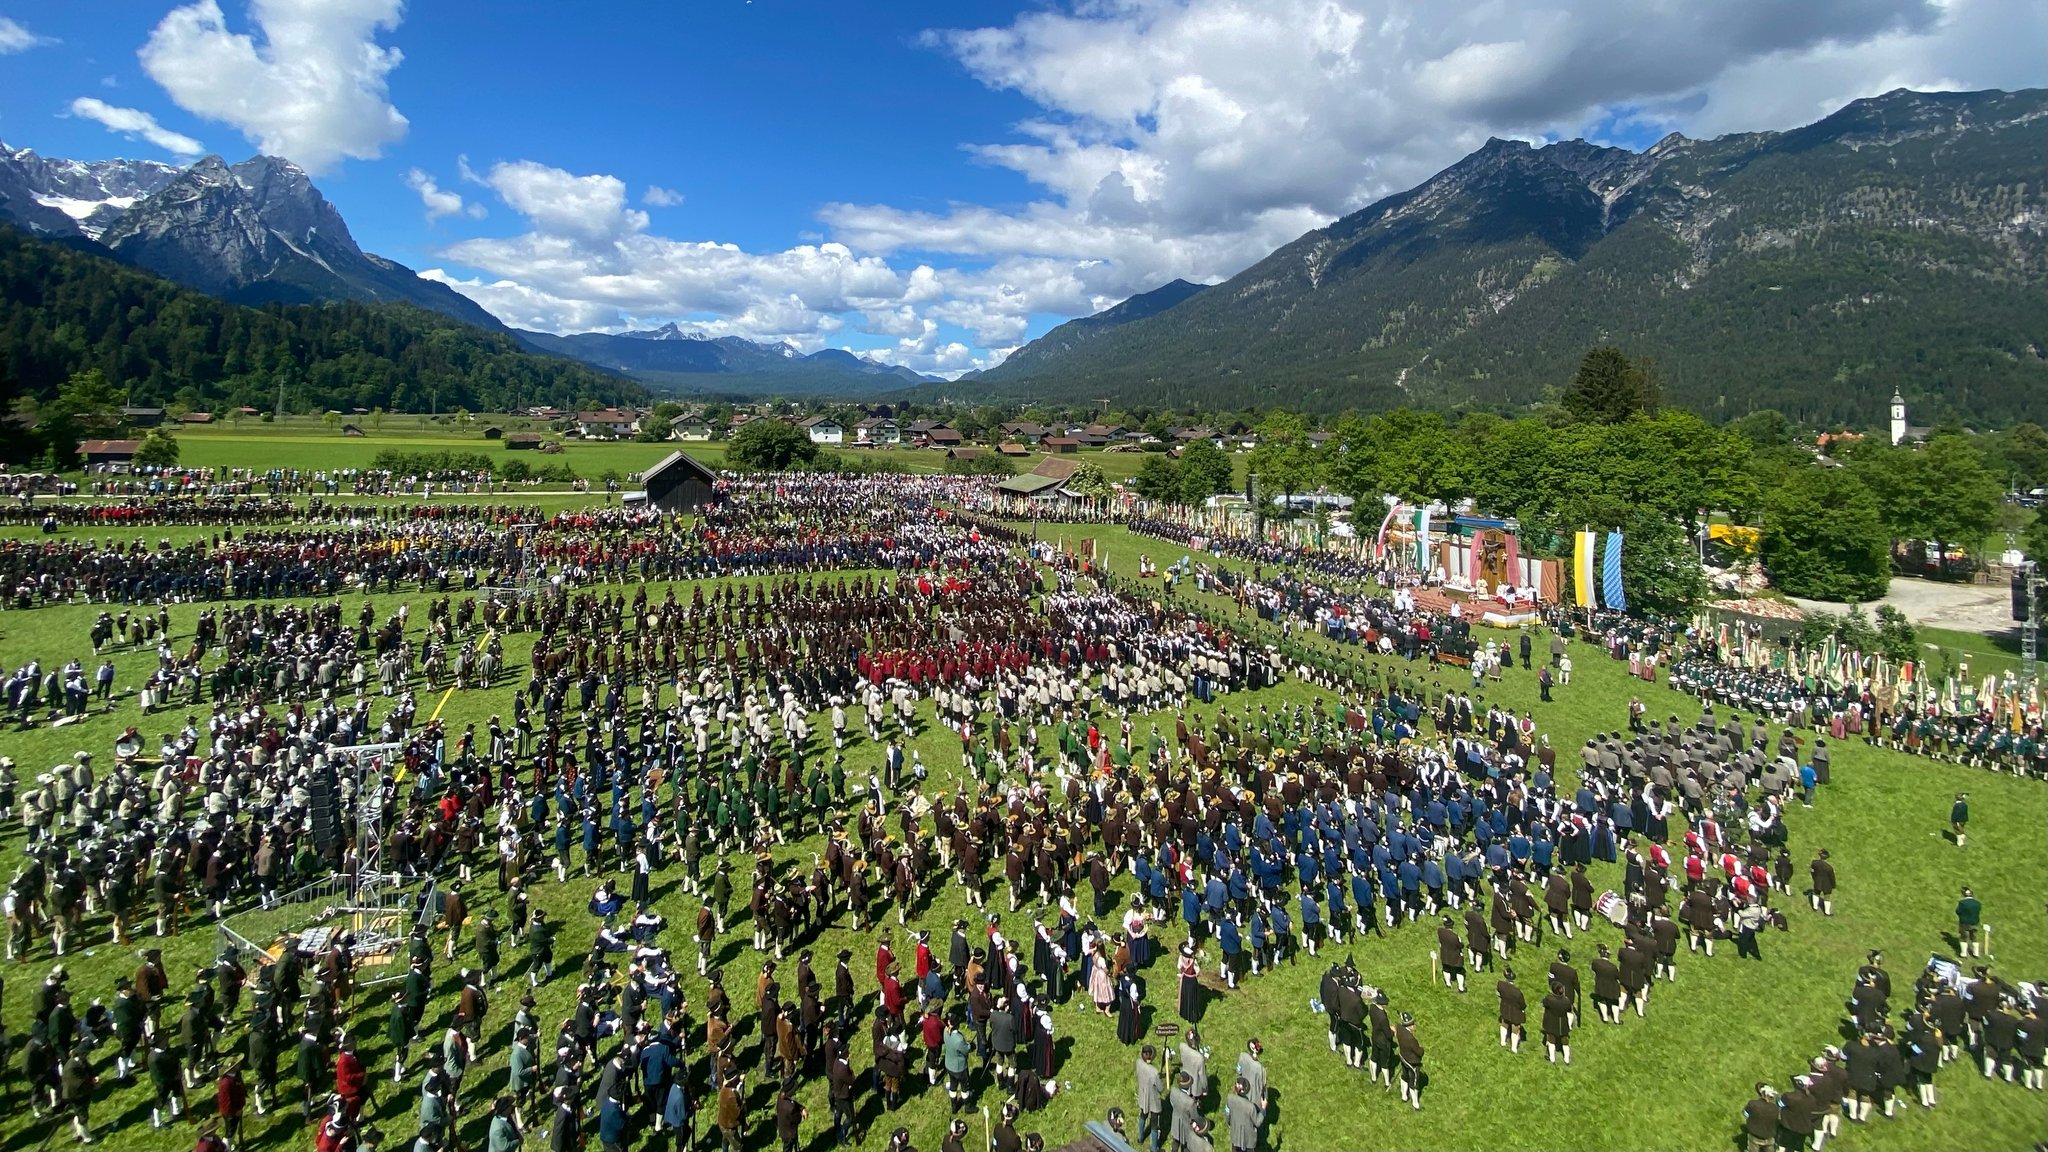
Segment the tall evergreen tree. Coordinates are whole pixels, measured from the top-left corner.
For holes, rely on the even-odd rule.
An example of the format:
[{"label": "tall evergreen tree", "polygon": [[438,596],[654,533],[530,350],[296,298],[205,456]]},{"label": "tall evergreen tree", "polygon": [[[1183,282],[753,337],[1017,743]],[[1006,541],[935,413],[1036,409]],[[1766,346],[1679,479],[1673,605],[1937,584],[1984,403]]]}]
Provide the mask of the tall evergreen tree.
[{"label": "tall evergreen tree", "polygon": [[1634,415],[1651,413],[1656,409],[1658,386],[1654,365],[1632,360],[1620,348],[1603,345],[1590,350],[1583,359],[1571,383],[1560,396],[1560,403],[1577,421],[1617,425]]}]

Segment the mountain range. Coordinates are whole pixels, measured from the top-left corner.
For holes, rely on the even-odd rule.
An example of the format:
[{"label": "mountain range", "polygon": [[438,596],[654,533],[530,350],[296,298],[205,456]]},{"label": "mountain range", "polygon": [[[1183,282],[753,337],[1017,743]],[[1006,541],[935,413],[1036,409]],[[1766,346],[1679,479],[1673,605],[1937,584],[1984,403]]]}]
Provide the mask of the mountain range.
[{"label": "mountain range", "polygon": [[185,168],[141,160],[75,161],[0,146],[0,218],[38,235],[121,260],[207,294],[240,304],[350,302],[420,307],[494,333],[514,335],[530,351],[570,358],[674,391],[727,394],[863,395],[937,380],[835,349],[805,355],[787,345],[755,343],[735,337],[708,338],[672,323],[643,333],[554,335],[508,329],[482,307],[444,284],[422,278],[406,266],[360,249],[341,215],[299,167],[282,158],[259,155],[233,165],[210,155]]},{"label": "mountain range", "polygon": [[304,303],[338,300],[412,304],[495,332],[505,330],[487,311],[447,286],[419,278],[410,268],[359,249],[341,215],[297,166],[279,157],[257,156],[231,166],[215,155],[182,169],[147,161],[114,160],[88,163],[49,159],[0,145],[0,214],[44,236],[93,240],[117,258],[185,285],[239,304]]},{"label": "mountain range", "polygon": [[1673,133],[1642,152],[1573,140],[1543,145],[1496,139],[1425,182],[1300,237],[1227,281],[1204,289],[1178,282],[1047,333],[972,381],[974,398],[1089,401],[1223,409],[1273,405],[1329,411],[1413,406],[1515,409],[1553,397],[1588,348],[1610,342],[1658,363],[1666,399],[1716,418],[1771,406],[1810,423],[1879,424],[1894,388],[1904,393],[1918,419],[2000,423],[2048,416],[2048,92],[1917,93],[1903,90],[1856,102],[1805,128],[1694,140]]},{"label": "mountain range", "polygon": [[345,302],[425,308],[518,344],[674,391],[728,395],[912,396],[970,401],[1075,401],[1228,410],[1272,406],[1328,411],[1416,406],[1516,411],[1553,398],[1588,348],[1609,342],[1657,363],[1665,399],[1719,419],[1770,406],[1808,424],[1878,424],[1894,390],[1904,394],[1917,421],[1999,425],[2048,414],[2048,92],[1917,93],[1902,90],[1860,100],[1805,128],[1694,140],[1674,133],[1641,152],[1573,140],[1540,145],[1496,139],[1426,181],[1306,234],[1219,285],[1173,282],[1047,332],[994,368],[947,383],[838,350],[811,353],[668,325],[647,331],[561,335],[509,330],[469,298],[357,246],[340,214],[294,164],[262,155],[231,166],[213,155],[184,168],[147,161],[70,161],[0,146],[0,218],[45,239],[115,259],[224,300],[253,305]]},{"label": "mountain range", "polygon": [[942,381],[938,378],[922,375],[909,368],[868,359],[842,349],[826,349],[806,355],[787,343],[765,344],[730,336],[711,337],[672,322],[655,329],[610,334],[594,332],[563,335],[514,330],[521,340],[536,351],[565,356],[672,390],[783,395],[864,395]]}]

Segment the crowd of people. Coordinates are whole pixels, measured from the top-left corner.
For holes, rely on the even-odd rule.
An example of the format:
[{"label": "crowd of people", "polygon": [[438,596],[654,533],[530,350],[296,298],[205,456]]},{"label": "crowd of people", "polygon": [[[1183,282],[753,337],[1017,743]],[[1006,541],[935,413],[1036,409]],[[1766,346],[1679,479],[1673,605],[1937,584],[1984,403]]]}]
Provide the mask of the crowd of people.
[{"label": "crowd of people", "polygon": [[303,511],[291,500],[273,496],[150,495],[91,501],[68,500],[39,503],[22,502],[0,505],[0,526],[34,525],[49,534],[71,526],[106,529],[177,525],[236,526],[290,523],[304,518],[321,519],[324,511],[316,506]]},{"label": "crowd of people", "polygon": [[1837,741],[1855,739],[1902,752],[2019,775],[2048,779],[2048,739],[2038,712],[2018,717],[2001,701],[1988,699],[1949,703],[1933,692],[1922,698],[1898,689],[1882,689],[1870,680],[1846,681],[1815,674],[1796,674],[1779,669],[1747,667],[1728,658],[1712,636],[1694,635],[1671,668],[1671,686],[1702,698],[1752,710],[1829,734]]},{"label": "crowd of people", "polygon": [[1985,1078],[2042,1090],[2048,1043],[2048,1017],[2038,996],[1993,974],[1987,966],[1932,960],[1917,976],[1902,1020],[1894,1022],[1893,983],[1880,952],[1871,951],[1856,972],[1846,1004],[1845,1044],[1830,1044],[1783,1088],[1758,1081],[1754,1097],[1743,1107],[1743,1126],[1748,1152],[1819,1152],[1828,1140],[1840,1134],[1843,1119],[1859,1124],[1896,1117],[1900,1105],[1930,1110],[1940,1102],[1934,1075],[1966,1054]]},{"label": "crowd of people", "polygon": [[1407,582],[1390,559],[1373,560],[1359,550],[1341,550],[1298,546],[1166,519],[1137,516],[1124,523],[1131,531],[1254,565],[1256,571],[1268,567],[1290,569],[1314,575],[1326,581],[1342,581],[1357,585],[1371,582],[1390,589]]},{"label": "crowd of people", "polygon": [[[920,1098],[947,1109],[945,1149],[979,1146],[970,1117],[989,1106],[988,1138],[1003,1152],[1043,1145],[1028,1120],[1065,1090],[1064,1012],[1100,1012],[1133,1054],[1138,1140],[1205,1152],[1217,1132],[1245,1152],[1269,1138],[1271,1092],[1257,1035],[1227,1036],[1232,1069],[1210,1084],[1209,1003],[1309,956],[1333,1055],[1416,1111],[1426,1096],[1425,997],[1398,1005],[1337,947],[1393,933],[1429,942],[1444,997],[1494,992],[1501,1046],[1519,1054],[1533,991],[1545,1058],[1570,1064],[1585,990],[1607,1028],[1647,1015],[1657,986],[1727,941],[1753,962],[1797,900],[1785,808],[1826,798],[1800,734],[1706,709],[1691,725],[1634,713],[1560,765],[1539,720],[1418,675],[1422,657],[1474,646],[1461,622],[1318,580],[1308,568],[1202,578],[1237,601],[1240,617],[1097,574],[1084,559],[1024,546],[1016,527],[956,510],[962,478],[883,477],[731,483],[701,519],[606,507],[534,521],[516,556],[556,576],[515,595],[462,592],[448,574],[508,565],[504,515],[456,513],[305,533],[244,534],[179,548],[0,549],[0,572],[33,603],[86,595],[107,605],[90,642],[160,645],[149,706],[187,713],[160,741],[127,729],[104,770],[91,750],[21,786],[0,760],[0,814],[22,825],[30,853],[7,890],[10,960],[48,962],[19,1051],[31,1102],[91,1141],[103,1081],[148,1077],[157,1124],[189,1118],[187,1095],[210,1081],[219,1133],[237,1141],[246,1111],[298,1108],[322,1152],[379,1147],[377,1086],[417,1095],[412,1148],[436,1152],[474,1121],[497,1152],[545,1138],[552,1152],[656,1142],[801,1145],[806,1134],[910,1147],[897,1113]],[[283,908],[299,880],[377,870],[424,899],[390,949],[359,949],[352,929],[285,941],[273,959],[233,946],[174,982],[159,949],[247,909]],[[164,611],[114,610],[164,578],[246,600],[305,594],[312,604],[209,604],[175,643]],[[445,726],[422,714],[413,691],[445,677],[493,694],[489,719]],[[140,938],[134,975],[74,991],[65,958]],[[345,611],[341,591],[426,589],[426,608]],[[454,668],[506,634],[528,634],[525,667]],[[1835,878],[1823,852],[1809,868],[1812,912],[1831,914]],[[496,1051],[507,1053],[502,1093],[468,1073]],[[1255,692],[1295,676],[1309,702],[1276,704]],[[1485,658],[1536,675],[1530,643]],[[709,574],[732,578],[682,589],[647,583]],[[1178,1044],[1155,1043],[1171,1014]]]}]

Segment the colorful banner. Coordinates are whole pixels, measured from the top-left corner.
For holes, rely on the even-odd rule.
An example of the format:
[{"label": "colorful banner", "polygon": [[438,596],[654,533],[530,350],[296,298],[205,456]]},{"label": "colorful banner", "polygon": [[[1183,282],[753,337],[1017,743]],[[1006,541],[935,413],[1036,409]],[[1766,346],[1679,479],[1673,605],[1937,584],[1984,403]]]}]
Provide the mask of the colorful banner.
[{"label": "colorful banner", "polygon": [[1575,536],[1574,565],[1575,603],[1580,607],[1590,609],[1597,608],[1595,588],[1595,533],[1591,531],[1578,531]]},{"label": "colorful banner", "polygon": [[1622,580],[1621,559],[1623,536],[1619,530],[1607,533],[1602,563],[1602,594],[1608,608],[1617,611],[1625,611],[1627,606]]},{"label": "colorful banner", "polygon": [[1431,508],[1425,505],[1416,514],[1417,569],[1426,574],[1433,572],[1431,526]]}]

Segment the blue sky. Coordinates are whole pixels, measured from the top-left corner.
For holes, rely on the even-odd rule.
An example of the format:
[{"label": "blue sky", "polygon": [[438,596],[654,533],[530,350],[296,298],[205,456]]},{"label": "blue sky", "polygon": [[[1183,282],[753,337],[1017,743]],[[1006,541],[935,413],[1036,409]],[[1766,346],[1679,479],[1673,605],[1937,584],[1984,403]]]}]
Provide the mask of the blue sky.
[{"label": "blue sky", "polygon": [[1171,279],[1221,280],[1307,230],[1426,177],[1492,136],[1580,136],[1638,146],[1674,129],[1698,135],[1808,123],[1846,100],[1896,87],[2018,87],[2047,83],[2048,8],[2034,0],[1722,0],[1714,5],[1643,5],[1630,0],[1533,0],[1482,6],[1399,0],[1097,0],[799,3],[794,0],[542,3],[471,0],[79,0],[57,5],[0,0],[0,139],[53,156],[190,160],[195,147],[236,160],[263,148],[300,162],[345,215],[362,245],[453,284],[511,323],[560,331],[686,322],[705,332],[853,349],[948,374],[989,363],[1048,327]]}]

